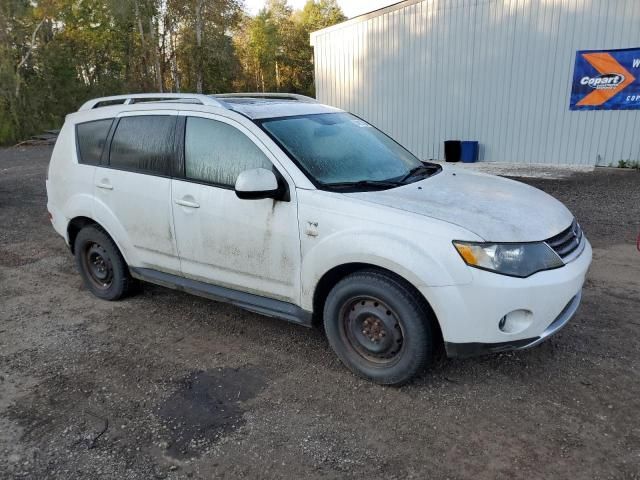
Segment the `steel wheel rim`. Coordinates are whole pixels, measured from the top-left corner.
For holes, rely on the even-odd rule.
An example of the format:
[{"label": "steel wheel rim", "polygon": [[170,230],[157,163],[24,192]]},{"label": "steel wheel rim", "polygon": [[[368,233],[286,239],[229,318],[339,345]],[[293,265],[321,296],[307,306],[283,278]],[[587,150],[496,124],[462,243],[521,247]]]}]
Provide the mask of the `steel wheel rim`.
[{"label": "steel wheel rim", "polygon": [[113,279],[113,267],[108,252],[100,245],[96,243],[88,243],[84,250],[82,257],[83,264],[90,280],[95,287],[102,290],[106,290],[112,285]]},{"label": "steel wheel rim", "polygon": [[372,296],[357,296],[346,301],[340,311],[340,333],[345,344],[354,352],[367,361],[372,363],[376,366],[385,367],[390,366],[398,362],[404,347],[404,332],[399,317],[396,312],[383,301]]}]

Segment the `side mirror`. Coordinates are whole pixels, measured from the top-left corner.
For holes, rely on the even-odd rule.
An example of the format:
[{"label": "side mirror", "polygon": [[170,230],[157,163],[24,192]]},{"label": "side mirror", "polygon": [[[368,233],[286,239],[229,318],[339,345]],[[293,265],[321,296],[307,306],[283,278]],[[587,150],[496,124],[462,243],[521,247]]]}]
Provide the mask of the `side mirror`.
[{"label": "side mirror", "polygon": [[240,173],[235,184],[235,193],[239,199],[255,200],[269,198],[277,198],[280,191],[277,179],[275,175],[272,171],[262,168],[255,168],[257,169],[246,170]]}]

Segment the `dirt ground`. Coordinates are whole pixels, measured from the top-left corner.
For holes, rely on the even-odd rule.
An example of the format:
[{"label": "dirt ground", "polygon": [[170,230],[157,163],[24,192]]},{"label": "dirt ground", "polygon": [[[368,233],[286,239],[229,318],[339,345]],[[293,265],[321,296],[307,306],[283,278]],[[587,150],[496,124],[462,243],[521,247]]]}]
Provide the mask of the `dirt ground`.
[{"label": "dirt ground", "polygon": [[139,296],[115,303],[100,301],[85,291],[67,248],[48,223],[44,182],[50,149],[45,147],[0,150],[0,478],[100,478],[127,479],[180,478],[447,478],[451,479],[536,478],[640,479],[640,254],[634,246],[640,223],[640,172],[603,169],[562,180],[525,180],[564,201],[579,219],[594,247],[594,260],[579,313],[560,334],[533,350],[465,360],[441,360],[412,384],[401,388],[383,388],[358,379],[340,365],[320,331],[297,326],[163,288],[147,285]]}]

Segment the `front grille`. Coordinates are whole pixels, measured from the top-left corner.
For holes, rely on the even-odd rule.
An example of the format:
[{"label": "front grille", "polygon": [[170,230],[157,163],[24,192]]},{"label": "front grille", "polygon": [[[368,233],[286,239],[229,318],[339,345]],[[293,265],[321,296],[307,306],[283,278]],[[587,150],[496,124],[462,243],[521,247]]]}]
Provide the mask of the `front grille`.
[{"label": "front grille", "polygon": [[574,219],[570,227],[555,236],[545,241],[563,260],[572,255],[580,246],[582,241],[583,235],[582,229],[575,219]]}]

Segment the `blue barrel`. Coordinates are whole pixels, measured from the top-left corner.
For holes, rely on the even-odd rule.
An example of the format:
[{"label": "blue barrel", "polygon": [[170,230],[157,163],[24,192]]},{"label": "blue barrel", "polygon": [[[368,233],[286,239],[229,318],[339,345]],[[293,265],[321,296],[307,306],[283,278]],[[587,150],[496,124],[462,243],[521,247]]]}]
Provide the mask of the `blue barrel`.
[{"label": "blue barrel", "polygon": [[479,141],[461,141],[461,159],[463,163],[475,163],[478,159],[479,145]]}]

